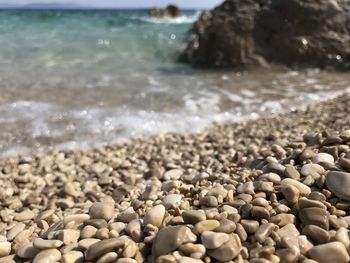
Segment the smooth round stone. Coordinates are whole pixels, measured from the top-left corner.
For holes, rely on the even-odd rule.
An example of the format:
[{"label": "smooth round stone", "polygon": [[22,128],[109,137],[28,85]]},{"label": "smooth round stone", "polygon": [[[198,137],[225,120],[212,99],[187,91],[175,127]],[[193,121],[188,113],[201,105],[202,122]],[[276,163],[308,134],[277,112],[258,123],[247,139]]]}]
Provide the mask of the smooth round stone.
[{"label": "smooth round stone", "polygon": [[115,262],[118,263],[136,263],[138,262],[134,259],[130,258],[120,258]]},{"label": "smooth round stone", "polygon": [[289,186],[283,186],[281,190],[281,191],[285,198],[290,204],[294,204],[298,201],[300,193],[297,187],[296,187],[292,185],[287,185]]},{"label": "smooth round stone", "polygon": [[286,177],[296,180],[299,180],[300,178],[300,174],[297,170],[293,165],[286,165],[285,173],[284,173]]},{"label": "smooth round stone", "polygon": [[206,220],[206,216],[204,211],[202,210],[186,210],[188,211],[184,211],[182,214],[183,219],[186,224],[193,224],[193,225],[199,222]]},{"label": "smooth round stone", "polygon": [[47,250],[43,250],[36,255],[33,261],[33,263],[56,263],[56,262],[61,260],[61,253],[59,250],[55,249],[45,249]]},{"label": "smooth round stone", "polygon": [[123,248],[125,244],[125,240],[124,240],[120,238],[111,238],[113,239],[108,239],[100,241],[89,246],[86,251],[86,259],[88,260],[92,260],[101,256],[109,252],[112,252],[119,248]]},{"label": "smooth round stone", "polygon": [[66,216],[63,220],[63,222],[65,226],[72,222],[73,222],[77,225],[83,223],[91,218],[90,217],[88,214],[73,214],[75,215],[70,215]]},{"label": "smooth round stone", "polygon": [[202,206],[211,207],[217,207],[218,205],[218,199],[214,196],[206,196],[200,199],[200,203]]},{"label": "smooth round stone", "polygon": [[109,263],[116,262],[117,258],[118,258],[118,254],[114,252],[110,252],[100,257],[97,261],[97,263]]},{"label": "smooth round stone", "polygon": [[179,169],[171,169],[173,170],[166,171],[164,174],[164,178],[167,180],[172,180],[179,179],[182,174],[183,174],[183,170]]},{"label": "smooth round stone", "polygon": [[81,239],[92,238],[96,235],[97,230],[98,229],[90,225],[88,225],[86,226],[82,229],[80,233],[80,237]]},{"label": "smooth round stone", "polygon": [[99,203],[95,203],[90,207],[89,211],[89,215],[90,215],[92,219],[103,219],[107,221],[108,222],[113,216],[114,210],[114,206],[113,204],[108,202],[104,203],[100,202]]},{"label": "smooth round stone", "polygon": [[208,191],[207,196],[212,196],[216,197],[216,198],[220,196],[224,199],[227,196],[228,192],[223,186],[219,185],[214,187]]},{"label": "smooth round stone", "polygon": [[215,220],[205,220],[196,224],[194,228],[194,232],[200,234],[204,232],[205,231],[212,231],[219,227],[220,225],[219,221]]},{"label": "smooth round stone", "polygon": [[321,208],[315,207],[308,207],[310,208],[305,208],[300,210],[299,215],[301,221],[305,226],[308,225],[315,225],[327,230],[329,229],[329,225],[328,214],[327,210]]},{"label": "smooth round stone", "polygon": [[16,263],[15,258],[15,254],[11,254],[13,255],[10,255],[0,258],[0,263]]},{"label": "smooth round stone", "polygon": [[333,242],[325,244],[315,246],[308,251],[308,255],[313,259],[319,262],[320,263],[328,263],[332,262],[341,263],[345,263],[349,262],[350,258],[348,253],[344,245],[340,242]]},{"label": "smooth round stone", "polygon": [[37,222],[42,220],[46,220],[47,219],[53,215],[55,211],[54,209],[50,209],[46,210],[42,212],[37,216],[36,220]]},{"label": "smooth round stone", "polygon": [[334,164],[334,157],[331,155],[327,153],[322,153],[324,152],[320,153],[319,153],[314,156],[312,160],[313,160],[313,162],[318,164],[319,163],[327,163]]},{"label": "smooth round stone", "polygon": [[3,257],[10,255],[11,249],[11,243],[6,241],[4,242],[0,242],[0,258]]},{"label": "smooth round stone", "polygon": [[25,221],[33,219],[35,215],[34,214],[32,211],[27,209],[27,210],[22,211],[22,212],[15,215],[14,219],[17,221]]},{"label": "smooth round stone", "polygon": [[35,257],[39,252],[39,250],[35,248],[34,248],[32,243],[29,243],[21,247],[17,250],[17,256],[22,257],[20,258],[30,259]]},{"label": "smooth round stone", "polygon": [[219,221],[220,225],[219,227],[215,229],[215,232],[230,233],[234,232],[236,228],[236,224],[232,221],[227,219],[223,219]]},{"label": "smooth round stone", "polygon": [[283,237],[292,236],[299,236],[300,234],[298,230],[294,224],[288,224],[286,225],[275,232],[280,236],[281,240]]},{"label": "smooth round stone", "polygon": [[58,239],[62,241],[64,245],[67,245],[72,244],[77,242],[80,236],[80,232],[79,230],[71,229],[66,229],[59,232]]},{"label": "smooth round stone", "polygon": [[344,200],[350,201],[350,173],[343,172],[337,171],[329,171],[326,175],[326,184],[329,190],[333,193],[338,197]]},{"label": "smooth round stone", "polygon": [[162,223],[164,218],[165,212],[166,211],[164,206],[162,205],[158,205],[152,208],[148,211],[146,213],[143,220],[145,226],[149,224],[159,227]]},{"label": "smooth round stone", "polygon": [[312,207],[316,207],[326,209],[326,206],[321,202],[317,200],[312,200],[305,198],[300,198],[298,201],[298,207],[300,210],[304,208]]},{"label": "smooth round stone", "polygon": [[8,241],[12,241],[17,235],[25,229],[25,224],[23,223],[19,223],[17,224],[8,231],[7,235],[7,239]]},{"label": "smooth round stone", "polygon": [[182,195],[176,194],[170,194],[166,196],[165,196],[163,200],[163,205],[164,205],[166,209],[174,208],[179,206],[182,199]]},{"label": "smooth round stone", "polygon": [[248,234],[252,234],[256,232],[258,230],[259,226],[259,222],[255,220],[252,220],[242,219],[240,222],[243,227]]},{"label": "smooth round stone", "polygon": [[191,231],[188,227],[182,226],[170,226],[161,229],[157,234],[153,242],[152,249],[152,253],[155,258],[160,257],[158,256],[164,255],[176,249],[181,245],[187,243],[192,243],[196,241],[196,237]]},{"label": "smooth round stone", "polygon": [[330,238],[329,232],[317,226],[313,225],[308,225],[303,228],[302,233],[317,244],[321,244],[329,242]]},{"label": "smooth round stone", "polygon": [[63,242],[59,240],[45,240],[41,238],[36,238],[33,240],[33,244],[34,248],[41,250],[54,248],[58,248],[62,246],[63,244]]},{"label": "smooth round stone", "polygon": [[202,260],[189,257],[181,257],[178,261],[178,263],[203,263],[203,261]]},{"label": "smooth round stone", "polygon": [[197,253],[201,255],[199,258],[203,258],[201,257],[204,256],[206,252],[206,248],[201,244],[197,244],[187,243],[188,244],[184,244],[179,247],[179,251],[180,251],[185,255],[189,256],[195,253]]},{"label": "smooth round stone", "polygon": [[338,161],[339,164],[345,171],[350,172],[350,159],[344,158],[340,158]]},{"label": "smooth round stone", "polygon": [[299,191],[301,195],[308,196],[311,192],[311,188],[306,185],[296,180],[290,178],[286,178],[281,181],[281,186],[284,187],[289,186],[287,185],[292,185],[296,187]]},{"label": "smooth round stone", "polygon": [[303,175],[306,177],[306,176],[310,176],[315,179],[317,179],[322,174],[324,174],[325,170],[321,165],[314,163],[310,163],[312,164],[306,164],[302,166],[301,173]]},{"label": "smooth round stone", "polygon": [[62,262],[65,263],[80,263],[84,262],[84,256],[82,252],[80,251],[70,251],[68,252],[62,256]]},{"label": "smooth round stone", "polygon": [[344,227],[342,227],[338,229],[335,236],[335,240],[340,242],[344,244],[344,245],[347,249],[349,252],[350,246],[350,240],[349,231]]},{"label": "smooth round stone", "polygon": [[201,235],[201,240],[203,245],[208,249],[215,249],[221,246],[221,245],[229,240],[229,235],[224,233],[218,233],[210,231],[204,231]]},{"label": "smooth round stone", "polygon": [[78,248],[82,250],[86,250],[92,245],[96,243],[101,241],[101,240],[94,238],[88,238],[86,239],[80,240],[78,243]]},{"label": "smooth round stone", "polygon": [[262,243],[272,232],[273,231],[277,229],[275,228],[279,228],[274,224],[270,223],[266,223],[259,226],[258,230],[256,231],[254,236],[255,236],[256,241]]},{"label": "smooth round stone", "polygon": [[210,256],[221,262],[228,262],[232,260],[238,256],[240,252],[241,248],[241,243],[239,238],[237,234],[233,234],[227,242],[222,245],[218,248],[212,250],[208,250],[207,253]]}]

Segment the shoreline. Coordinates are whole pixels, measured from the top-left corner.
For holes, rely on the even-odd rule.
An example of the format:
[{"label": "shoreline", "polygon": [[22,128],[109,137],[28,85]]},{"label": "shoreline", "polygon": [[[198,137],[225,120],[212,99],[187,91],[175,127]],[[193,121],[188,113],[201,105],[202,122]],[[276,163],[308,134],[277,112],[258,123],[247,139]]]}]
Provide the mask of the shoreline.
[{"label": "shoreline", "polygon": [[[16,156],[0,160],[0,262],[27,262],[33,259],[37,262],[49,257],[54,261],[76,262],[72,259],[93,262],[104,257],[121,263],[162,262],[208,262],[215,260],[222,262],[247,262],[261,257],[270,262],[278,262],[282,258],[288,257],[302,261],[307,259],[346,262],[350,259],[346,249],[350,245],[348,229],[350,225],[350,219],[348,210],[350,197],[344,190],[350,185],[350,147],[350,108],[348,104],[350,92],[337,98],[309,105],[305,111],[299,110],[293,112],[231,124],[216,124],[198,134],[166,134],[144,139],[132,139],[126,143],[84,151],[77,150],[37,156]],[[342,176],[343,186],[332,179],[333,175]],[[330,254],[336,258],[329,259]]]}]

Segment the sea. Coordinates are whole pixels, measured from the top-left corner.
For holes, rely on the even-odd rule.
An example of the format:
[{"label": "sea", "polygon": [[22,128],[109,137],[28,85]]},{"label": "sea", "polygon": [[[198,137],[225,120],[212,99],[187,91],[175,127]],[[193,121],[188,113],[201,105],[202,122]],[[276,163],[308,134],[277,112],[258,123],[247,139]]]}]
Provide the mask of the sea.
[{"label": "sea", "polygon": [[234,122],[268,116],[301,108],[308,104],[331,98],[349,90],[350,74],[330,72],[318,69],[293,70],[276,66],[266,69],[244,71],[236,69],[222,70],[194,69],[190,65],[179,63],[177,58],[186,45],[192,25],[202,10],[185,10],[182,16],[174,19],[149,18],[146,10],[0,10],[0,158],[21,154],[38,154],[60,150],[85,149],[118,143],[136,137],[147,137],[161,133],[172,132],[188,133],[201,131],[213,123]]}]

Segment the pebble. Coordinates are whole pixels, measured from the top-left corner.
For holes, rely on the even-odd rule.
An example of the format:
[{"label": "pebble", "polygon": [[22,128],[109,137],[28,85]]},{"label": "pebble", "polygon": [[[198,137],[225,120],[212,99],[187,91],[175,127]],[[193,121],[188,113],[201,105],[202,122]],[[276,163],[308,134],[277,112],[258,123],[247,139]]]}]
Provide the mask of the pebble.
[{"label": "pebble", "polygon": [[309,208],[304,208],[300,210],[299,215],[301,221],[305,226],[308,225],[315,225],[320,227],[328,231],[329,227],[328,212],[324,209],[316,207],[307,207]]},{"label": "pebble", "polygon": [[319,153],[314,156],[312,160],[313,160],[313,162],[318,164],[319,163],[327,163],[334,164],[334,157],[331,155],[327,153],[322,153],[324,152],[320,153]]},{"label": "pebble", "polygon": [[283,187],[287,187],[285,186],[291,185],[295,187],[299,190],[300,194],[304,196],[308,196],[311,192],[311,188],[306,185],[296,180],[290,178],[286,178],[281,181],[281,186]]},{"label": "pebble", "polygon": [[84,261],[84,256],[82,252],[80,251],[70,251],[64,254],[63,254],[62,258],[62,262],[65,263],[83,263]]},{"label": "pebble", "polygon": [[165,212],[166,211],[164,206],[162,205],[157,205],[149,210],[145,215],[143,221],[144,225],[150,224],[155,226],[158,227],[162,224],[164,218]]},{"label": "pebble", "polygon": [[214,230],[220,226],[220,222],[217,220],[205,220],[200,222],[199,222],[195,225],[194,230],[194,232],[200,234],[204,232],[205,231],[212,231]]},{"label": "pebble", "polygon": [[114,252],[111,252],[107,253],[100,257],[97,261],[97,263],[109,263],[116,262],[118,257],[118,254]]},{"label": "pebble", "polygon": [[20,257],[22,258],[29,259],[34,258],[39,251],[38,249],[34,248],[34,247],[32,243],[27,243],[27,244],[18,249],[16,254]]},{"label": "pebble", "polygon": [[239,238],[237,234],[233,234],[227,242],[222,245],[218,248],[212,250],[208,250],[208,254],[212,257],[221,262],[227,262],[236,258],[239,254],[241,250],[241,243]]},{"label": "pebble", "polygon": [[1,243],[0,241],[0,258],[3,257],[8,256],[10,254],[11,250],[11,243],[6,241],[2,241]]},{"label": "pebble", "polygon": [[162,255],[164,255],[176,249],[181,245],[185,243],[191,243],[196,241],[196,237],[191,231],[188,227],[182,226],[170,226],[161,229],[158,233],[153,243],[152,248],[152,255],[156,258]]},{"label": "pebble", "polygon": [[201,240],[203,245],[208,249],[215,249],[219,247],[223,244],[229,240],[229,235],[224,233],[218,233],[210,231],[204,231],[201,235]]},{"label": "pebble", "polygon": [[12,227],[8,232],[7,235],[7,239],[8,241],[12,241],[17,235],[25,229],[26,225],[23,223],[18,223]]},{"label": "pebble", "polygon": [[86,250],[92,245],[98,242],[100,242],[100,240],[95,238],[88,238],[86,239],[80,240],[78,243],[78,248],[82,250]]},{"label": "pebble", "polygon": [[33,263],[54,263],[61,260],[61,254],[59,250],[55,249],[51,248],[53,249],[48,249],[40,251],[35,257],[33,261]]},{"label": "pebble", "polygon": [[33,240],[33,244],[34,248],[41,250],[48,249],[58,248],[62,246],[63,244],[64,243],[60,240],[45,240],[41,238],[36,238]]},{"label": "pebble", "polygon": [[299,236],[300,234],[300,233],[294,224],[288,224],[276,231],[276,232],[279,236],[281,239],[286,236]]},{"label": "pebble", "polygon": [[92,219],[103,219],[107,221],[108,222],[113,216],[114,209],[114,205],[111,203],[106,203],[98,202],[100,203],[95,203],[90,207],[89,211],[89,215],[90,215]]},{"label": "pebble", "polygon": [[350,173],[343,172],[337,171],[329,171],[326,175],[326,184],[329,190],[333,193],[338,197],[344,200],[350,201],[350,190],[349,192],[350,186]]},{"label": "pebble", "polygon": [[315,260],[320,263],[328,263],[330,262],[345,263],[349,262],[350,258],[348,253],[344,245],[340,242],[332,242],[330,243],[324,244],[316,246],[315,246],[308,251],[308,255],[314,260]]},{"label": "pebble", "polygon": [[315,179],[319,178],[320,176],[320,175],[324,174],[325,170],[321,165],[314,163],[309,163],[311,164],[306,164],[302,166],[301,173],[304,177],[310,176]]},{"label": "pebble", "polygon": [[284,175],[288,178],[290,178],[295,180],[299,180],[300,178],[300,174],[297,170],[293,165],[286,165],[286,167]]},{"label": "pebble", "polygon": [[15,215],[14,219],[17,221],[25,221],[33,219],[35,215],[32,210],[27,209],[23,211],[22,212]]},{"label": "pebble", "polygon": [[110,239],[99,241],[90,245],[87,249],[85,255],[86,260],[90,261],[110,252],[112,252],[119,248],[123,248],[125,244],[125,240],[118,238],[113,238],[111,239]]},{"label": "pebble", "polygon": [[329,242],[330,238],[329,232],[315,225],[308,225],[303,228],[302,233],[308,237],[309,239],[313,241],[317,244],[321,244]]},{"label": "pebble", "polygon": [[192,224],[194,225],[199,222],[206,220],[206,216],[203,210],[189,210],[187,211],[183,211],[182,216],[186,224]]},{"label": "pebble", "polygon": [[62,241],[64,245],[67,245],[72,244],[77,242],[80,236],[80,232],[79,230],[71,229],[64,229],[63,231],[62,229],[58,235],[58,239]]},{"label": "pebble", "polygon": [[176,194],[170,194],[166,196],[165,196],[163,200],[163,204],[167,210],[168,209],[178,207],[180,204],[182,199],[182,195]]},{"label": "pebble", "polygon": [[240,221],[241,225],[243,226],[245,230],[248,234],[252,234],[256,232],[258,230],[259,226],[259,222],[255,220],[248,220],[244,219]]}]

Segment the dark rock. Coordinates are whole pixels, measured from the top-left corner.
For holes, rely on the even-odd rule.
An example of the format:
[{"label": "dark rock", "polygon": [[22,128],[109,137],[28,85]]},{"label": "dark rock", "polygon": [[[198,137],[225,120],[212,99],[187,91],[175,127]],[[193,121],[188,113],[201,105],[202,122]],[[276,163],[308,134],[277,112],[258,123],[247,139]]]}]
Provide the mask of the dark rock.
[{"label": "dark rock", "polygon": [[152,17],[170,17],[174,18],[180,16],[181,14],[181,12],[179,8],[175,5],[171,5],[173,4],[169,5],[165,8],[164,9],[162,8],[156,7],[152,8],[148,11],[148,15]]},{"label": "dark rock", "polygon": [[189,63],[197,67],[232,67],[252,65],[267,65],[266,61],[290,66],[347,67],[350,60],[350,17],[349,8],[350,4],[346,1],[336,0],[269,0],[260,1],[248,0],[227,0],[212,11],[204,11],[192,29],[192,36],[187,47],[180,57],[181,61]]}]

